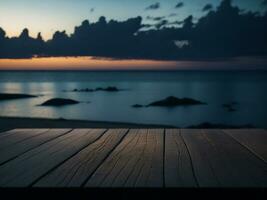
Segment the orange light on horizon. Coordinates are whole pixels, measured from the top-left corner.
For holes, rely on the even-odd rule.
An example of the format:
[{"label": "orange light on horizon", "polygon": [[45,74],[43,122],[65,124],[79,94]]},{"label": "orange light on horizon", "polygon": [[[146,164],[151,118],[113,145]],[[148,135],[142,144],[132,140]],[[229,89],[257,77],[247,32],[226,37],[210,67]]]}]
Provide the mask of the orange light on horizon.
[{"label": "orange light on horizon", "polygon": [[230,60],[220,61],[167,61],[145,60],[140,60],[136,59],[128,60],[125,59],[119,60],[103,58],[83,57],[41,57],[43,58],[21,59],[0,59],[0,70],[90,70],[94,71],[101,70],[196,70],[209,69],[207,70],[236,69],[266,69],[267,58],[257,57],[241,57]]},{"label": "orange light on horizon", "polygon": [[0,70],[125,70],[148,70],[173,69],[177,66],[177,62],[171,61],[165,61],[143,60],[119,60],[98,58],[86,57],[42,57],[44,58],[20,59],[0,59]]}]

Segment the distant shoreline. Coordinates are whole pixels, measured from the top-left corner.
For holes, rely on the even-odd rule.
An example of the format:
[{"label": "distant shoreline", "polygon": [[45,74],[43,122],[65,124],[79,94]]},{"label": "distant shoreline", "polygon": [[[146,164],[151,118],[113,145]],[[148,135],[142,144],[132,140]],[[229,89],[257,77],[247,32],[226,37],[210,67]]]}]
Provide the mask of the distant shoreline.
[{"label": "distant shoreline", "polygon": [[252,125],[237,125],[215,124],[207,122],[201,124],[188,126],[189,127],[179,127],[170,125],[152,124],[131,123],[123,122],[96,121],[84,120],[77,120],[58,118],[59,119],[41,118],[19,117],[0,117],[0,131],[5,130],[17,128],[178,128],[201,129],[238,129],[245,128],[249,129],[258,128],[263,128],[261,127],[255,127]]},{"label": "distant shoreline", "polygon": [[113,122],[101,121],[79,120],[64,119],[58,118],[60,119],[41,118],[19,117],[0,117],[0,129],[15,128],[177,128],[177,127],[169,125],[146,124],[133,123],[121,122]]}]

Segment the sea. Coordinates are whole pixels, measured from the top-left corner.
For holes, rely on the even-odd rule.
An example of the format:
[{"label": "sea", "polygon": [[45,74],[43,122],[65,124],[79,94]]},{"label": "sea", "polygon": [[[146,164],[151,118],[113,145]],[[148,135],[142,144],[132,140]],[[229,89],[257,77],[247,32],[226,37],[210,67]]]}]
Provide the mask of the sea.
[{"label": "sea", "polygon": [[[169,125],[181,127],[196,125],[207,122],[217,124],[221,124],[234,125],[238,126],[248,124],[262,128],[267,128],[267,72],[263,71],[0,71],[0,93],[20,93],[38,95],[36,98],[23,99],[0,101],[0,116],[51,118],[55,119],[59,118],[81,120],[151,124]],[[172,107],[153,107],[133,108],[132,105],[137,104],[147,105],[152,102],[164,99],[170,96],[174,96],[178,98],[192,98],[207,103],[207,105],[182,106]],[[43,107],[38,105],[52,98],[66,98],[76,100],[81,102],[80,104],[57,107]],[[111,86],[116,87],[122,91],[116,92],[108,92],[104,91],[90,92],[71,92],[71,90],[88,88],[93,89],[99,87],[108,87]],[[230,112],[222,105],[235,102],[234,107],[236,111]]]}]

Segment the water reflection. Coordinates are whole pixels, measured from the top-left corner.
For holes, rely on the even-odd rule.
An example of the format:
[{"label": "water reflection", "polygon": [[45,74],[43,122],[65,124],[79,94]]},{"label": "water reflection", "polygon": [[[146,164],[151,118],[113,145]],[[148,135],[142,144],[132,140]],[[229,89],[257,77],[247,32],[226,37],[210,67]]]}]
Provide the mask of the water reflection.
[{"label": "water reflection", "polygon": [[[41,95],[37,98],[7,101],[0,102],[0,115],[5,116],[38,117],[76,119],[110,121],[142,123],[167,124],[179,126],[186,126],[206,122],[236,124],[252,124],[263,127],[267,127],[267,108],[264,103],[267,102],[267,75],[262,73],[245,73],[237,74],[221,72],[213,73],[173,73],[175,72],[158,74],[148,73],[107,73],[76,73],[65,75],[64,72],[60,73],[46,73],[44,78],[42,73],[35,73],[29,82],[30,73],[26,74],[21,71],[20,76],[17,71],[15,76],[19,79],[12,82],[13,74],[8,82],[2,81],[1,76],[6,78],[9,74],[0,73],[0,92],[5,93],[23,93]],[[179,107],[171,109],[165,108],[147,108],[135,109],[130,106],[137,103],[145,105],[153,101],[163,99],[170,95],[181,97],[188,97],[197,99],[209,103],[205,106]],[[83,102],[81,104],[59,108],[45,107],[36,106],[53,97],[70,98]],[[116,93],[101,92],[87,93],[63,92],[67,90],[102,87],[108,86],[116,86],[127,90]],[[239,103],[237,112],[228,112],[223,109],[222,104],[227,102],[236,101]],[[61,77],[66,77],[65,82]]]}]

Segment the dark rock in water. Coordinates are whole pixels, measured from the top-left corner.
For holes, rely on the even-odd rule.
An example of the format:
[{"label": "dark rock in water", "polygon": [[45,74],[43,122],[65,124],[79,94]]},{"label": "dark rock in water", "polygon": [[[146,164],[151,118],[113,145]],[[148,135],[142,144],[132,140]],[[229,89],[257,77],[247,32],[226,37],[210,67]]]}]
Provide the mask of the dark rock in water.
[{"label": "dark rock in water", "polygon": [[96,91],[101,91],[105,90],[101,87],[99,87],[94,90]]},{"label": "dark rock in water", "polygon": [[80,103],[80,102],[70,99],[54,98],[55,99],[51,99],[47,101],[40,105],[43,106],[58,106],[71,105]]},{"label": "dark rock in water", "polygon": [[98,87],[100,88],[96,88],[95,91],[103,91],[112,92],[116,92],[120,90],[116,87],[110,87],[104,88]]},{"label": "dark rock in water", "polygon": [[81,91],[85,92],[93,92],[95,90],[87,88],[84,90]]},{"label": "dark rock in water", "polygon": [[132,107],[137,108],[141,108],[145,106],[138,104],[134,104],[136,105],[132,105]]},{"label": "dark rock in water", "polygon": [[73,92],[93,92],[94,90],[87,88],[85,89],[80,89],[82,90],[75,89],[71,91]]},{"label": "dark rock in water", "polygon": [[182,106],[186,106],[197,105],[206,104],[206,103],[196,100],[188,98],[179,98],[172,96],[168,97],[166,99],[154,102],[146,106],[149,106],[147,107],[154,106],[160,106],[169,107]]},{"label": "dark rock in water", "polygon": [[0,101],[3,100],[7,100],[20,99],[27,98],[31,98],[38,97],[34,95],[22,94],[12,94],[0,93]]},{"label": "dark rock in water", "polygon": [[116,87],[107,87],[105,88],[99,87],[95,89],[88,89],[90,88],[82,89],[78,90],[80,89],[74,89],[70,92],[92,92],[101,91],[112,92],[116,92],[121,91]]},{"label": "dark rock in water", "polygon": [[105,91],[114,92],[120,91],[119,90],[119,89],[115,87],[108,87],[104,89]]}]

